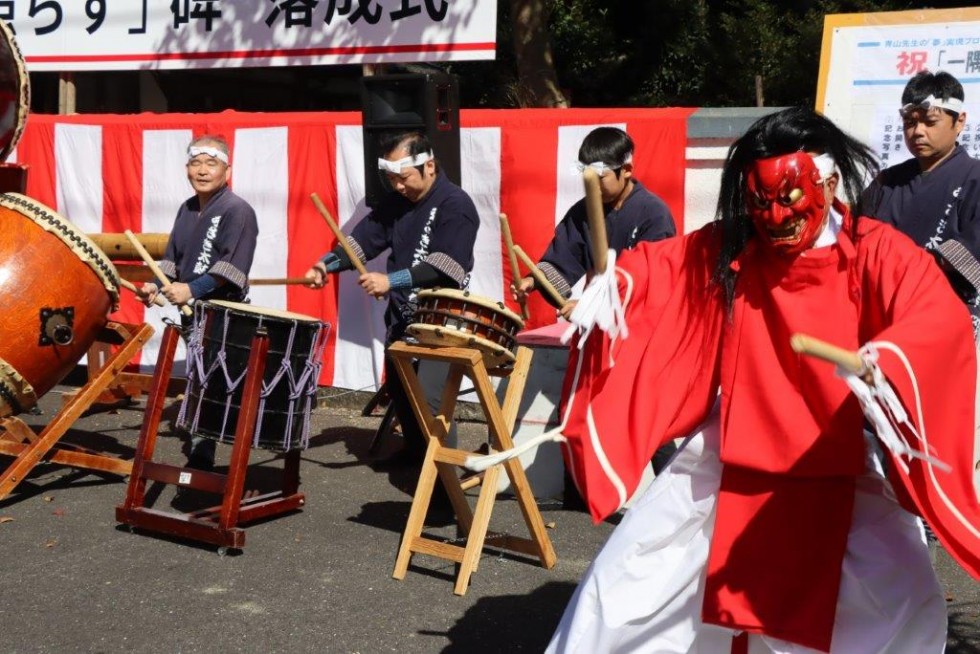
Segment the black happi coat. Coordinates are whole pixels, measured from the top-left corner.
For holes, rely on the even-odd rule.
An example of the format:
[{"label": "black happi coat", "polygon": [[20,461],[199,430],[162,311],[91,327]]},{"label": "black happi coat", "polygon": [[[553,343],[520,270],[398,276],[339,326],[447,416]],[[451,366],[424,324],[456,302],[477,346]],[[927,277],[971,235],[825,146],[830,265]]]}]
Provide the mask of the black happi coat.
[{"label": "black happi coat", "polygon": [[[863,194],[861,209],[863,213],[893,225],[921,246],[934,251],[942,243],[951,239],[958,241],[976,258],[980,259],[980,161],[973,159],[962,146],[957,145],[951,154],[937,166],[928,172],[922,171],[917,160],[913,158],[882,171]],[[967,302],[974,319],[975,330],[980,324],[980,301],[975,298]]]},{"label": "black happi coat", "polygon": [[[389,193],[373,211],[353,229],[350,239],[361,259],[366,262],[380,255],[385,249],[390,248],[385,270],[390,273],[427,263],[461,289],[465,287],[474,263],[473,250],[480,221],[474,203],[468,194],[440,173],[436,178],[428,194],[415,204],[396,192]],[[385,316],[389,342],[399,338],[412,319],[415,308],[414,300],[417,289],[401,289],[391,291]]]},{"label": "black happi coat", "polygon": [[210,274],[228,281],[202,299],[225,299],[239,301],[245,298],[248,290],[247,281],[255,252],[258,228],[255,212],[247,202],[225,187],[212,196],[202,212],[196,195],[181,204],[160,266],[164,273],[173,280],[188,283],[205,274]]},{"label": "black happi coat", "polygon": [[[641,241],[655,241],[676,235],[676,229],[670,210],[662,200],[635,180],[633,189],[619,210],[611,209],[610,205],[604,205],[606,230],[609,247],[618,253],[632,248]],[[594,266],[590,242],[586,204],[584,198],[571,207],[556,228],[555,235],[541,259],[540,267],[548,279],[564,297],[568,297],[574,284]]]}]

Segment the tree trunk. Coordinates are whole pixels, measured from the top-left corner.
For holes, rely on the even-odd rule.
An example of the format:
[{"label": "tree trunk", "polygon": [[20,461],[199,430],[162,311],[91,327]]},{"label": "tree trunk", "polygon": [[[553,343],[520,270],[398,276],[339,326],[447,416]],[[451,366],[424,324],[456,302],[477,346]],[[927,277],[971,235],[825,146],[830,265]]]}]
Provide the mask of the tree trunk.
[{"label": "tree trunk", "polygon": [[550,14],[549,0],[511,0],[510,12],[518,77],[518,87],[515,91],[515,99],[518,105],[524,107],[534,107],[565,108],[570,105],[559,87],[551,49],[548,27]]}]

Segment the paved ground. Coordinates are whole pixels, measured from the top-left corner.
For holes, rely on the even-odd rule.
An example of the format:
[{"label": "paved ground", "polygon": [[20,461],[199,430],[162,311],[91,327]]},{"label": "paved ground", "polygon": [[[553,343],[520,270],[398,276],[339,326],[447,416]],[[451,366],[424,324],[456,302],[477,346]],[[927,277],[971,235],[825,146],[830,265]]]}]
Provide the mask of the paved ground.
[{"label": "paved ground", "polygon": [[[412,475],[375,464],[366,453],[379,420],[336,409],[316,411],[313,446],[304,453],[301,473],[308,504],[302,511],[248,527],[244,552],[221,557],[212,548],[129,531],[115,524],[114,507],[124,499],[124,481],[57,466],[41,466],[0,505],[0,589],[0,652],[234,652],[538,652],[544,647],[578,579],[613,526],[607,523],[594,527],[586,514],[562,509],[559,500],[539,503],[558,554],[558,565],[549,571],[525,560],[486,553],[465,597],[452,595],[453,565],[418,555],[404,582],[390,579],[394,558],[409,507]],[[980,652],[980,588],[940,552],[939,571],[948,592],[950,615],[949,652]],[[143,413],[138,406],[81,418],[69,438],[90,446],[131,458]],[[513,500],[500,500],[495,509],[490,529],[524,535],[523,521]],[[255,452],[250,473],[253,486],[270,486],[281,464],[266,452]],[[161,438],[159,461],[182,463],[179,438]],[[463,443],[477,447],[486,431],[483,425],[472,423],[463,426]],[[28,420],[43,425],[59,400],[56,390],[42,400],[48,414]],[[170,487],[151,491],[162,509],[170,504],[173,493]],[[450,527],[429,531],[452,539]],[[219,446],[219,465],[229,448]],[[168,407],[165,417],[173,418],[176,407]]]}]

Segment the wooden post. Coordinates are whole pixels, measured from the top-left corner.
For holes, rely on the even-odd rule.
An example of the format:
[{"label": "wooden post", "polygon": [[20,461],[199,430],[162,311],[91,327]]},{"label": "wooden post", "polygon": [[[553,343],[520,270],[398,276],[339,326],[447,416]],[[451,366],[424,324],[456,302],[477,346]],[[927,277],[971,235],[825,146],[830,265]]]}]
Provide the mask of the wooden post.
[{"label": "wooden post", "polygon": [[58,113],[62,115],[68,115],[77,113],[76,100],[76,87],[73,72],[63,72],[59,74],[59,102]]}]

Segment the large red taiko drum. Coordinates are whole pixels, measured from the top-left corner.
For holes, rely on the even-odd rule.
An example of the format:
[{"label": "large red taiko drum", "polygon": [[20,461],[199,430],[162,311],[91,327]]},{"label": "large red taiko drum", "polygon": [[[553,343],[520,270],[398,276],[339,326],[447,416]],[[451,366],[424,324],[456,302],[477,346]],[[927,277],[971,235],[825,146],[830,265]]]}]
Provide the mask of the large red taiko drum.
[{"label": "large red taiko drum", "polygon": [[0,418],[33,408],[38,399],[64,378],[86,352],[107,322],[108,314],[117,307],[119,280],[114,266],[88,237],[55,211],[27,197],[16,194],[0,194]]}]

